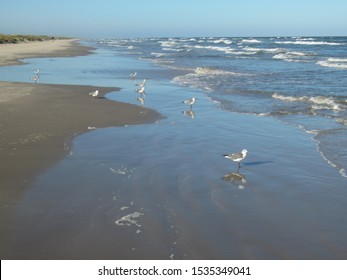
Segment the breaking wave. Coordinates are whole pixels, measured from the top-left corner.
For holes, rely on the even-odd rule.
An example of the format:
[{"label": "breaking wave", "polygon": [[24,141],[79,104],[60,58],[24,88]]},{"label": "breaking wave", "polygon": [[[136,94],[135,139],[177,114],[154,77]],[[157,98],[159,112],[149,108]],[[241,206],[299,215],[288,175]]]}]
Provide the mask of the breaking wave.
[{"label": "breaking wave", "polygon": [[317,110],[328,110],[339,111],[343,110],[345,106],[339,103],[331,97],[321,96],[312,96],[314,97],[304,96],[297,97],[293,96],[287,96],[276,93],[272,94],[272,98],[288,102],[307,102],[312,104],[312,109]]},{"label": "breaking wave", "polygon": [[289,44],[298,45],[324,45],[335,46],[344,45],[344,43],[333,42],[319,41],[304,40],[300,39],[301,40],[291,41],[277,41],[274,43],[278,44],[282,44],[291,45]]},{"label": "breaking wave", "polygon": [[322,60],[317,62],[318,65],[325,67],[338,68],[343,69],[347,69],[347,59],[345,58],[329,58],[326,60]]}]

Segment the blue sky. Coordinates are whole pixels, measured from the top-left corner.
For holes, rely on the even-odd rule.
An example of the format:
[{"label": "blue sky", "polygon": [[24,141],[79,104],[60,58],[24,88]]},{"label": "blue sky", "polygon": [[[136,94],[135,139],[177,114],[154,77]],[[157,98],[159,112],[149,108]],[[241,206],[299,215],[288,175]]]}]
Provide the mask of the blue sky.
[{"label": "blue sky", "polygon": [[37,0],[2,0],[0,7],[0,33],[11,34],[34,34],[61,35],[86,38],[123,37],[190,36],[322,36],[326,35],[347,36],[347,0],[197,0],[92,0],[61,0],[57,1]]}]

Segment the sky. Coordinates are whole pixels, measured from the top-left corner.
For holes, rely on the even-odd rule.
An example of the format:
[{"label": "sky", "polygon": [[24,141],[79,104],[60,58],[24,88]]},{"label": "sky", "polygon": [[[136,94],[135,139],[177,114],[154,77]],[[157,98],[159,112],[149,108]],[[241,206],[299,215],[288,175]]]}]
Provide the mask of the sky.
[{"label": "sky", "polygon": [[151,37],[196,37],[203,36],[226,37],[235,37],[288,36],[347,36],[347,0],[341,0],[181,0],[92,0],[61,0],[57,1],[37,0],[0,0],[0,33],[9,34],[29,34],[86,38]]}]

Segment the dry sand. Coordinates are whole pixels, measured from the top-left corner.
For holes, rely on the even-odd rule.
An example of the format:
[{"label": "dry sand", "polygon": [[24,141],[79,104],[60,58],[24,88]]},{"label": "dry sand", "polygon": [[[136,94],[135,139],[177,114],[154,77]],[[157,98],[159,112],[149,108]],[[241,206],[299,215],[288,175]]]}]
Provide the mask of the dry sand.
[{"label": "dry sand", "polygon": [[[20,198],[24,195],[27,188],[35,177],[60,160],[69,152],[70,142],[76,135],[96,128],[137,124],[156,121],[161,116],[154,111],[137,106],[113,101],[103,98],[104,94],[119,90],[119,88],[112,88],[88,86],[61,85],[26,83],[0,82],[0,156],[1,160],[0,169],[0,237],[1,245],[0,255],[2,260],[7,257],[6,246],[8,237],[11,233],[11,217]],[[90,49],[76,44],[76,40],[60,40],[53,42],[39,42],[14,45],[0,45],[0,65],[6,65],[19,63],[18,59],[29,57],[43,57],[84,55],[89,53]],[[87,94],[98,89],[100,93],[100,98],[94,98]]]},{"label": "dry sand", "polygon": [[64,40],[46,41],[25,43],[13,44],[0,44],[0,66],[3,66],[24,63],[19,60],[25,58],[48,57],[59,57],[70,56],[85,55],[91,53],[92,49],[78,44],[78,40],[74,39],[66,39]]}]

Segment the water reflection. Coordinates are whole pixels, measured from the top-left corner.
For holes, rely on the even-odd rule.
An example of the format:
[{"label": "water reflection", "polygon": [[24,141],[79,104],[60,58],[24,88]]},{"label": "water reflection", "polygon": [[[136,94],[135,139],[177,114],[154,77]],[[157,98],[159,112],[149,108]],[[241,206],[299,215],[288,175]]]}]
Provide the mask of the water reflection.
[{"label": "water reflection", "polygon": [[143,107],[145,103],[145,97],[144,96],[143,97],[139,97],[136,99]]},{"label": "water reflection", "polygon": [[230,172],[223,176],[223,180],[228,181],[232,183],[241,184],[239,183],[245,184],[247,182],[245,176],[243,174],[234,172]]},{"label": "water reflection", "polygon": [[186,111],[181,111],[183,112],[181,113],[187,117],[189,117],[193,119],[195,118],[195,114],[193,110],[184,110]]}]

